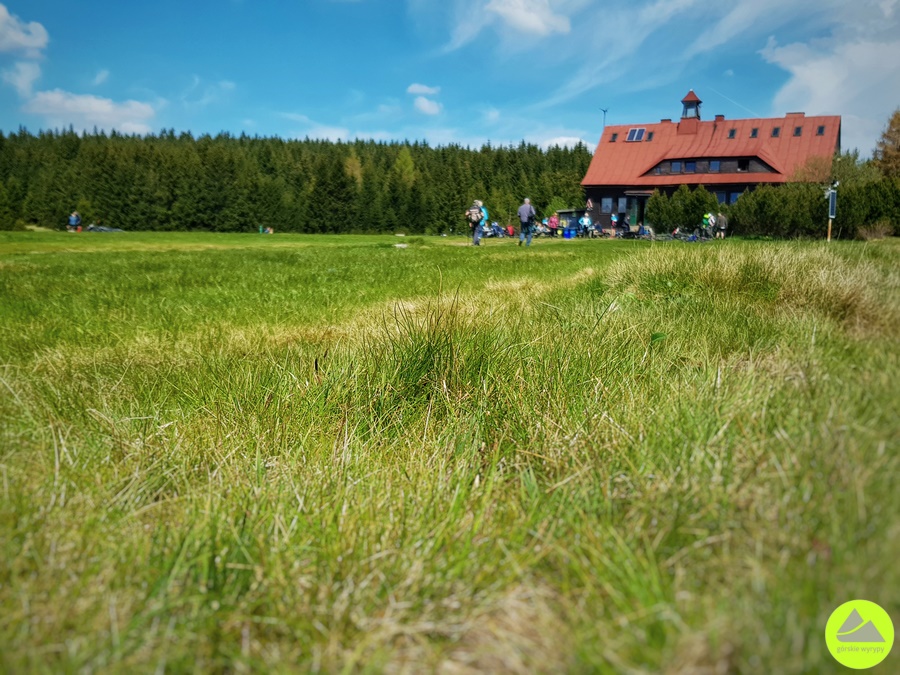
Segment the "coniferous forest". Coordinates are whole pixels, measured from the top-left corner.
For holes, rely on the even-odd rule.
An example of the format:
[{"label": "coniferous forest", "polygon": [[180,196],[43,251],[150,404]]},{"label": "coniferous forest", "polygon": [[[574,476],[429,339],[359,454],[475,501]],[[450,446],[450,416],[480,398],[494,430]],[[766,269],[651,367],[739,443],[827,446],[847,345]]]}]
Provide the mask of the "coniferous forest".
[{"label": "coniferous forest", "polygon": [[94,223],[130,230],[253,232],[268,226],[279,232],[328,233],[379,232],[448,233],[464,228],[463,213],[473,199],[481,199],[497,222],[514,222],[516,208],[528,195],[540,213],[583,204],[581,183],[592,153],[584,146],[543,149],[535,145],[467,147],[455,145],[432,147],[423,142],[290,140],[221,134],[214,137],[164,131],[157,135],[137,136],[98,132],[82,135],[71,130],[31,133],[21,128],[17,133],[0,134],[0,229],[18,229],[30,225],[60,229],[73,209],[78,209],[85,224]]}]

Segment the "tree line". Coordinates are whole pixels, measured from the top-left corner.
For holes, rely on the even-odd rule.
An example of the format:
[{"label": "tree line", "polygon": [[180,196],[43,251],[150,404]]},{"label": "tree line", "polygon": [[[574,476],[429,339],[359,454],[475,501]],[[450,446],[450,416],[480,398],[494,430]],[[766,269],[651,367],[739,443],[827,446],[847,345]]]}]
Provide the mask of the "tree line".
[{"label": "tree line", "polygon": [[99,132],[80,134],[72,130],[31,132],[21,128],[17,133],[0,134],[0,229],[20,229],[28,225],[62,229],[71,210],[78,209],[85,224],[94,223],[130,230],[253,232],[265,226],[280,232],[325,233],[379,232],[446,233],[464,228],[463,213],[475,198],[484,201],[493,220],[512,223],[522,199],[528,195],[540,213],[584,204],[581,184],[592,155],[586,146],[544,148],[523,142],[517,146],[484,146],[476,150],[454,144],[434,148],[423,142],[288,140],[273,137],[177,134],[171,130],[147,137]]}]

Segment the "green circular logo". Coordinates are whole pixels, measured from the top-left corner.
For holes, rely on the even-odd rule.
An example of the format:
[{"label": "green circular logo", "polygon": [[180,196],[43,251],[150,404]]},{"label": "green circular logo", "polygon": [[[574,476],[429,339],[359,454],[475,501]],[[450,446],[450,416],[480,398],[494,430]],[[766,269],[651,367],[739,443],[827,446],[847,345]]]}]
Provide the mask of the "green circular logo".
[{"label": "green circular logo", "polygon": [[865,669],[873,667],[885,659],[890,652],[894,641],[894,628],[890,617],[885,610],[875,603],[864,600],[853,600],[840,605],[830,616],[825,629],[826,644],[833,657],[844,666],[855,669]]}]

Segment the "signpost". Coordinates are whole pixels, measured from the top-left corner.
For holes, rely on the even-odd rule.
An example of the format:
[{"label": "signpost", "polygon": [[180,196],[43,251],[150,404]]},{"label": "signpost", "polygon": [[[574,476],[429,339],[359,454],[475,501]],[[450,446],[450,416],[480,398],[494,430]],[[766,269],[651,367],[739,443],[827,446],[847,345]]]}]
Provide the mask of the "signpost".
[{"label": "signpost", "polygon": [[828,226],[827,233],[827,241],[831,242],[832,222],[836,217],[837,192],[834,186],[828,190],[826,194],[828,198],[829,202]]}]

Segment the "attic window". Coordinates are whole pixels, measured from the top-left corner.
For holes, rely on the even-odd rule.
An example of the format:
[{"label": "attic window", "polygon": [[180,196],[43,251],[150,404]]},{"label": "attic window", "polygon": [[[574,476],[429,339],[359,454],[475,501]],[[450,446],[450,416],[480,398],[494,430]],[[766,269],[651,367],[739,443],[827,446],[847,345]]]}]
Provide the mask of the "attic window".
[{"label": "attic window", "polygon": [[757,138],[759,129],[757,128],[752,128],[750,134],[750,138]]},{"label": "attic window", "polygon": [[673,161],[672,160],[671,165],[670,173],[681,173],[682,164],[681,161]]},{"label": "attic window", "polygon": [[685,173],[695,173],[696,171],[696,162],[694,161],[686,161],[685,164]]},{"label": "attic window", "polygon": [[630,142],[635,141],[642,141],[645,133],[645,128],[633,128],[629,130],[626,141]]},{"label": "attic window", "polygon": [[646,140],[648,142],[652,141],[654,136],[654,132],[652,131],[651,131],[647,133]]},{"label": "attic window", "polygon": [[794,128],[793,136],[798,137],[802,135],[802,126],[798,126]]},{"label": "attic window", "polygon": [[737,170],[740,172],[744,172],[749,171],[749,165],[750,163],[749,159],[738,159],[737,166]]},{"label": "attic window", "polygon": [[610,142],[616,142],[618,137],[618,133],[613,133],[611,136]]},{"label": "attic window", "polygon": [[771,134],[773,138],[776,138],[780,136],[780,127],[775,126],[777,127],[773,127]]},{"label": "attic window", "polygon": [[728,139],[734,139],[736,135],[736,130],[737,129],[733,128],[729,130],[728,135]]},{"label": "attic window", "polygon": [[709,165],[709,171],[712,172],[719,172],[720,170],[720,160],[710,160]]},{"label": "attic window", "polygon": [[825,132],[825,125],[821,125],[817,127],[817,130],[816,135],[819,136],[823,136]]}]

